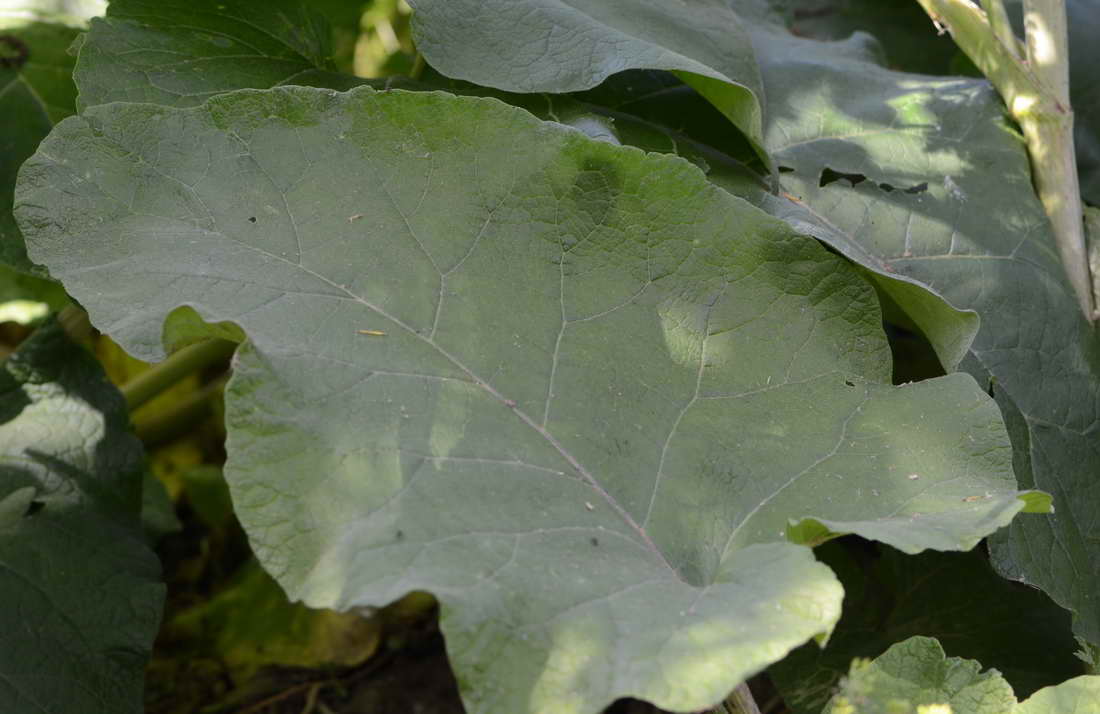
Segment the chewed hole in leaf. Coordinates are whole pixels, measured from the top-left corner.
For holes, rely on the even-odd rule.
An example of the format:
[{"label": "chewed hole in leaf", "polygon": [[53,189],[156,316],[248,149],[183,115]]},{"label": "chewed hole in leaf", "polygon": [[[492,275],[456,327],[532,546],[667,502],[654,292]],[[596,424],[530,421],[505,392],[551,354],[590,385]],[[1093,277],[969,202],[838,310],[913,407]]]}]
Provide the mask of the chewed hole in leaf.
[{"label": "chewed hole in leaf", "polygon": [[917,194],[925,192],[928,188],[927,182],[923,182],[907,188],[900,188],[884,182],[877,184],[879,188],[889,193],[898,190],[908,194]]},{"label": "chewed hole in leaf", "polygon": [[[859,173],[853,173],[838,171],[826,167],[822,170],[819,180],[819,187],[824,187],[842,179],[848,181],[852,188],[868,180],[866,175]],[[885,182],[880,182],[871,184],[888,193],[899,191],[909,194],[918,194],[927,191],[929,183],[923,182],[907,187],[901,187]],[[784,172],[784,167],[780,167],[780,173]],[[793,169],[786,169],[792,172]]]},{"label": "chewed hole in leaf", "polygon": [[842,179],[848,181],[852,187],[856,186],[866,180],[867,176],[857,173],[853,173],[839,172],[827,167],[822,170],[819,182],[819,187],[823,187]]}]

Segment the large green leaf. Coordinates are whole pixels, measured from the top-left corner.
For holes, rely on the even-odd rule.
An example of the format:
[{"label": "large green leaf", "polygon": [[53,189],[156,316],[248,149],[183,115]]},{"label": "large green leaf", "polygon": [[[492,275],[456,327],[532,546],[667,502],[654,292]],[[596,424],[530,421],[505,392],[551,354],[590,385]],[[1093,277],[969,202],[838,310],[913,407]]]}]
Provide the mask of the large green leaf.
[{"label": "large green leaf", "polygon": [[763,99],[752,44],[735,9],[725,0],[700,0],[689,9],[659,0],[600,0],[580,3],[569,0],[414,0],[413,32],[418,47],[431,65],[445,75],[508,91],[561,93],[590,89],[614,73],[632,69],[670,69],[705,96],[740,129],[764,159],[761,128]]},{"label": "large green leaf", "polygon": [[915,635],[935,636],[954,654],[997,668],[1021,696],[1081,673],[1083,664],[1074,655],[1077,645],[1071,633],[1070,615],[1039,590],[1005,580],[993,571],[984,552],[980,548],[965,554],[928,552],[911,557],[890,549],[848,539],[829,543],[816,551],[819,558],[839,575],[845,591],[844,613],[826,648],[804,645],[768,670],[790,710],[798,714],[819,714],[855,657],[877,657],[894,643]]},{"label": "large green leaf", "polygon": [[145,542],[139,521],[143,464],[142,446],[129,431],[126,405],[90,354],[69,342],[59,327],[41,329],[0,367],[0,600],[0,694],[5,712],[141,712],[144,668],[158,624],[163,597],[158,561]]},{"label": "large green leaf", "polygon": [[[829,235],[830,228],[812,215],[768,194],[765,182],[741,162],[752,160],[752,150],[739,133],[729,131],[728,120],[699,94],[667,72],[633,71],[618,73],[593,90],[575,96],[507,93],[428,73],[421,83],[394,77],[371,86],[416,89],[440,89],[470,96],[491,96],[527,110],[543,119],[563,123],[605,140],[682,156],[703,169],[715,184],[783,218],[799,230],[836,245]],[[195,42],[193,33],[170,12],[143,13],[138,21],[112,22],[147,5],[123,0],[112,5],[111,21],[94,24],[87,38],[90,50],[81,55],[77,83],[90,104],[131,97],[172,106],[197,104],[207,93],[279,84],[285,80],[276,64],[264,83],[240,73],[221,75],[214,91],[204,78],[189,78],[189,90],[197,93],[185,97],[159,89],[158,72],[222,61],[220,50],[208,42]],[[954,371],[977,331],[977,314],[955,310],[935,294],[905,276],[895,276],[872,266],[869,276],[879,290],[902,308],[909,320],[929,339],[946,371]],[[262,13],[244,24],[234,19],[239,2],[226,4],[219,0],[194,0],[186,7],[204,17],[207,30],[245,44],[249,33],[259,28],[290,43],[294,35],[279,15]],[[295,84],[341,88],[363,81],[350,77],[338,78],[328,72],[306,72],[292,77]],[[117,78],[125,66],[139,67],[140,75],[120,93]],[[160,70],[149,71],[161,61],[155,49],[171,47],[171,62]],[[125,54],[117,51],[116,31],[127,37]],[[288,3],[286,7],[300,14],[308,11]],[[849,256],[859,262],[863,256]]]},{"label": "large green leaf", "polygon": [[17,210],[33,251],[87,308],[95,324],[140,358],[160,359],[164,318],[184,304],[211,322],[235,321],[247,334],[227,397],[229,476],[240,517],[262,562],[295,599],[340,608],[386,603],[412,590],[430,590],[442,600],[442,624],[470,712],[589,712],[627,694],[680,710],[711,705],[741,680],[836,621],[841,593],[831,573],[783,535],[817,541],[833,531],[862,533],[905,549],[966,549],[1041,497],[1016,492],[1009,445],[994,403],[964,374],[894,388],[874,292],[845,261],[747,203],[716,188],[684,160],[611,145],[493,100],[361,88],[348,93],[294,87],[222,94],[191,110],[128,104],[101,105],[63,123],[24,169]]},{"label": "large green leaf", "polygon": [[946,656],[939,642],[932,638],[913,637],[892,647],[872,662],[857,661],[837,694],[826,707],[825,714],[1094,714],[1100,711],[1100,676],[1082,676],[1038,691],[1023,703],[1018,703],[1012,689],[996,669],[980,672],[982,665],[977,661]]},{"label": "large green leaf", "polygon": [[963,366],[996,395],[1014,428],[1018,476],[1022,487],[1043,489],[1055,495],[1054,514],[1013,524],[1009,535],[995,540],[994,554],[1001,569],[1040,588],[1077,614],[1076,630],[1092,641],[1100,641],[1100,607],[1095,598],[1100,589],[1100,522],[1094,516],[1099,504],[1094,486],[1100,471],[1096,437],[1100,347],[1095,331],[1080,315],[1062,269],[1047,220],[1031,186],[1029,165],[1022,140],[1005,121],[999,98],[983,80],[933,78],[890,71],[874,62],[875,52],[858,38],[837,44],[807,40],[761,25],[756,40],[769,99],[768,147],[782,167],[782,186],[798,206],[831,226],[837,249],[879,269],[913,277],[941,293],[956,307],[978,310],[983,324]]},{"label": "large green leaf", "polygon": [[[856,30],[868,32],[881,41],[883,52],[892,68],[913,72],[948,74],[962,68],[977,72],[957,51],[952,52],[950,36],[937,34],[917,3],[899,0],[768,0],[787,21],[792,32],[801,36],[824,40],[840,40]],[[1099,55],[1095,39],[1100,33],[1100,2],[1096,0],[1066,0],[1070,46],[1070,87],[1072,104],[1075,111],[1075,139],[1082,194],[1091,204],[1100,205],[1100,110],[1100,75],[1095,70]],[[1023,37],[1022,0],[1004,0],[1018,36]]]},{"label": "large green leaf", "polygon": [[147,101],[173,106],[197,105],[213,94],[239,88],[265,88],[288,83],[344,89],[359,83],[355,78],[331,71],[330,29],[325,17],[298,0],[272,0],[262,3],[245,0],[113,0],[105,18],[94,18],[80,48],[74,78],[80,90],[78,101],[80,108],[115,101]]},{"label": "large green leaf", "polygon": [[1076,677],[1057,686],[1044,688],[1019,705],[1013,714],[1100,714],[1100,675]]},{"label": "large green leaf", "polygon": [[1017,702],[1012,689],[995,670],[981,671],[981,663],[956,657],[948,658],[935,638],[913,637],[892,647],[872,662],[860,661],[853,663],[850,674],[826,708],[823,714],[1012,714]]},{"label": "large green leaf", "polygon": [[[11,213],[12,197],[19,167],[33,152],[55,122],[72,112],[74,89],[70,74],[73,62],[64,52],[78,32],[66,26],[42,23],[28,23],[0,15],[0,264],[23,273],[32,273],[36,270],[27,259],[23,242]],[[0,290],[11,291],[15,284],[12,279],[0,278]]]},{"label": "large green leaf", "polygon": [[822,40],[844,40],[856,31],[869,33],[879,40],[886,63],[892,68],[926,74],[951,74],[953,65],[961,54],[948,33],[938,33],[931,20],[919,4],[910,0],[769,0],[769,4],[781,14],[785,25],[792,34]]}]

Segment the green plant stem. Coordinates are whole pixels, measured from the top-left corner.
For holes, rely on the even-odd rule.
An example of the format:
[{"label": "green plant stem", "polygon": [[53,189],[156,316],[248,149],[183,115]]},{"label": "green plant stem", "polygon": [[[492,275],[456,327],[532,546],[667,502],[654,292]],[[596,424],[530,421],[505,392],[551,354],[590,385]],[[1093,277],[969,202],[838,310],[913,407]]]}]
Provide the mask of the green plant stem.
[{"label": "green plant stem", "polygon": [[185,377],[206,367],[226,359],[232,355],[237,345],[233,342],[219,339],[211,339],[184,347],[150,369],[131,380],[120,388],[132,412]]},{"label": "green plant stem", "polygon": [[917,0],[938,25],[947,27],[958,45],[994,85],[1004,100],[1010,114],[1020,126],[1027,142],[1036,191],[1052,224],[1062,262],[1081,309],[1088,320],[1094,321],[1098,316],[1093,295],[1093,281],[1087,257],[1073,136],[1073,114],[1070,108],[1068,90],[1068,43],[1064,0],[1025,0],[1026,58],[1020,56],[1019,40],[1007,38],[1007,20],[999,0],[992,1],[989,15],[970,0]]},{"label": "green plant stem", "polygon": [[1055,100],[1068,108],[1069,102],[1069,66],[1067,21],[1064,0],[1024,0],[1025,39],[1028,63],[1038,79],[1053,96]]},{"label": "green plant stem", "polygon": [[410,71],[410,78],[416,80],[420,79],[426,67],[426,62],[422,54],[418,50],[415,56],[413,65]]},{"label": "green plant stem", "polygon": [[1009,19],[1002,0],[988,0],[982,5],[986,9],[993,34],[1011,54],[1017,58],[1022,58],[1025,53],[1023,47],[1013,32]]},{"label": "green plant stem", "polygon": [[81,343],[91,335],[92,327],[86,311],[73,303],[63,308],[58,314],[58,321],[65,332],[74,342]]},{"label": "green plant stem", "polygon": [[168,442],[190,431],[196,423],[201,421],[211,414],[212,402],[223,389],[227,381],[227,377],[222,377],[189,394],[166,411],[147,418],[135,418],[134,430],[139,439],[149,448]]},{"label": "green plant stem", "polygon": [[743,682],[728,696],[725,702],[726,711],[730,714],[760,714],[760,711],[752,695],[747,683]]},{"label": "green plant stem", "polygon": [[729,694],[725,700],[714,708],[710,710],[705,714],[761,714],[760,710],[755,701],[747,684],[743,682]]}]

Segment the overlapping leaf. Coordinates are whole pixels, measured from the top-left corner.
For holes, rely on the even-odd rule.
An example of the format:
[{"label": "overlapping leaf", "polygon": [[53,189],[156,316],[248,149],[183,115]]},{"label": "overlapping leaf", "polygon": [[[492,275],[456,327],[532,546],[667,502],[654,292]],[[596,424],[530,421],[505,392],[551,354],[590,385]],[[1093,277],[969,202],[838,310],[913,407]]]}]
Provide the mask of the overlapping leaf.
[{"label": "overlapping leaf", "polygon": [[954,654],[998,669],[1021,697],[1045,686],[1058,683],[1081,673],[1083,664],[1073,655],[1078,648],[1071,632],[1069,613],[1052,602],[1041,591],[1002,579],[993,571],[980,548],[968,553],[925,553],[913,556],[859,542],[833,541],[814,552],[839,575],[845,590],[844,613],[826,649],[806,644],[768,670],[790,710],[796,714],[819,714],[855,657],[877,657],[895,643],[917,634],[937,638]]},{"label": "overlapping leaf", "polygon": [[129,432],[126,406],[92,357],[71,343],[56,326],[41,329],[0,367],[0,607],[0,694],[6,710],[14,712],[141,712],[144,666],[157,628],[163,596],[158,561],[145,542],[140,525],[143,456],[140,444]]},{"label": "overlapping leaf", "polygon": [[1012,689],[996,670],[980,671],[982,666],[978,661],[945,656],[944,650],[934,638],[913,637],[892,647],[874,661],[854,663],[849,677],[825,710],[826,714],[1004,714],[1093,714],[1100,711],[1100,676],[1082,676],[1038,691],[1025,702],[1018,703]]},{"label": "overlapping leaf", "polygon": [[1100,462],[1096,444],[1100,347],[1095,331],[1080,317],[1058,259],[1049,225],[1033,192],[1024,145],[1003,118],[1000,100],[986,82],[966,79],[938,79],[889,71],[874,62],[875,52],[857,37],[847,42],[825,43],[798,38],[772,28],[758,27],[757,46],[769,99],[767,143],[778,164],[789,168],[780,177],[794,204],[832,226],[837,247],[862,262],[915,278],[943,294],[954,306],[978,310],[983,324],[963,366],[992,390],[1009,420],[1017,453],[1017,475],[1022,486],[1042,489],[1055,495],[1055,514],[1014,524],[1007,538],[995,541],[994,553],[1002,570],[1041,588],[1078,615],[1078,633],[1100,642],[1100,606],[1097,602],[1100,530],[1094,486]]},{"label": "overlapping leaf", "polygon": [[[673,70],[708,99],[740,129],[770,165],[771,160],[755,129],[755,113],[750,120],[744,114],[743,96],[737,95],[740,109],[730,110],[729,86],[714,82],[715,78],[742,84],[761,105],[763,93],[757,83],[756,52],[742,23],[741,14],[753,25],[782,18],[776,7],[762,0],[737,4],[737,14],[729,3],[717,1],[690,10],[642,1],[587,4],[582,11],[561,0],[525,0],[519,3],[445,2],[426,0],[415,4],[414,26],[420,48],[443,74],[513,91],[565,92],[587,88],[617,72],[633,68]],[[968,347],[977,323],[973,315],[954,314],[906,278],[884,277],[881,265],[849,255],[873,272],[869,277],[901,306],[932,341],[945,368],[953,370]],[[751,190],[750,200],[766,200],[767,210],[788,220],[798,229],[838,246],[853,247],[852,241],[830,241],[830,225],[789,207],[777,206],[766,196]],[[668,48],[725,73],[697,75],[698,69],[669,59]],[[729,141],[718,128],[703,139],[724,147]],[[640,92],[644,100],[668,94],[668,88]],[[739,194],[744,185],[725,186],[717,172],[718,184]],[[675,111],[682,115],[701,113],[678,106]],[[536,61],[530,48],[543,47]],[[526,32],[545,38],[535,43]],[[607,101],[607,93],[600,94],[597,101]]]},{"label": "overlapping leaf", "polygon": [[743,201],[715,188],[690,163],[601,142],[492,100],[425,93],[283,89],[227,93],[186,111],[150,105],[102,105],[64,123],[24,170],[18,210],[35,258],[43,261],[88,308],[94,323],[138,356],[158,359],[164,319],[184,304],[211,321],[235,321],[247,334],[227,400],[231,481],[236,505],[262,562],[294,596],[320,606],[378,605],[418,588],[438,594],[451,655],[470,711],[590,712],[625,694],[683,710],[710,705],[743,678],[834,623],[841,595],[833,576],[785,534],[812,540],[843,530],[880,538],[906,550],[968,548],[1036,498],[1016,494],[1007,439],[994,405],[965,374],[896,388],[889,384],[890,361],[874,294],[847,263]]},{"label": "overlapping leaf", "polygon": [[690,10],[658,0],[601,0],[581,3],[565,0],[414,0],[413,30],[418,49],[445,75],[508,91],[562,93],[592,88],[614,73],[630,69],[660,69],[673,71],[705,96],[761,151],[761,123],[763,100],[752,45],[736,10],[726,0],[705,0],[693,3]]},{"label": "overlapping leaf", "polygon": [[323,16],[298,0],[277,0],[261,3],[227,0],[223,2],[180,0],[116,0],[110,4],[106,18],[95,18],[81,46],[74,77],[80,90],[78,101],[80,108],[115,101],[147,101],[173,106],[192,106],[217,93],[237,88],[263,88],[285,84],[302,84],[343,89],[359,83],[352,77],[331,71],[329,26]]},{"label": "overlapping leaf", "polygon": [[[698,94],[667,72],[620,72],[595,89],[572,97],[548,94],[514,94],[431,76],[423,84],[395,77],[373,85],[417,89],[440,89],[471,96],[492,96],[525,109],[543,119],[567,124],[598,138],[685,157],[705,171],[712,182],[778,216],[801,231],[833,244],[857,250],[853,260],[867,262],[852,243],[832,235],[830,227],[808,212],[768,194],[765,182],[741,162],[751,160],[752,150],[738,132],[731,132],[726,118]],[[180,106],[199,103],[210,87],[204,78],[189,77],[188,96],[158,90],[157,54],[139,50],[171,46],[170,70],[186,66],[199,66],[218,61],[221,52],[208,42],[196,42],[190,28],[180,26],[172,12],[136,13],[148,3],[123,0],[112,5],[111,20],[93,25],[85,43],[89,50],[81,54],[77,80],[87,104],[129,98]],[[977,331],[978,318],[974,312],[955,310],[929,289],[904,276],[893,275],[871,264],[868,278],[906,313],[908,319],[930,340],[940,361],[949,372],[956,368]],[[294,33],[277,14],[259,14],[246,24],[234,19],[241,12],[240,1],[194,0],[187,4],[188,11],[206,18],[208,31],[246,45],[249,32],[261,31],[292,44]],[[263,83],[238,73],[220,77],[217,91],[276,85],[286,80],[276,63]],[[327,72],[304,72],[293,77],[294,84],[343,87],[363,82],[352,77],[338,78]],[[120,93],[118,77],[136,63],[141,64],[145,89],[139,83]],[[125,34],[126,42],[116,40],[115,32]],[[116,22],[132,14],[141,18]],[[309,12],[297,6],[295,13]]]},{"label": "overlapping leaf", "polygon": [[[881,42],[890,67],[906,71],[936,74],[950,74],[964,68],[976,72],[956,51],[952,51],[949,36],[937,36],[923,12],[915,3],[892,0],[884,2],[874,0],[814,2],[807,0],[769,0],[788,20],[792,31],[802,36],[823,40],[842,40],[855,31],[869,32]],[[1100,104],[1100,76],[1095,71],[1097,56],[1096,38],[1100,33],[1100,4],[1095,0],[1066,0],[1070,49],[1070,83],[1071,101],[1075,111],[1075,141],[1082,194],[1091,204],[1100,205],[1100,112],[1095,111]],[[1019,37],[1023,37],[1022,0],[1006,0],[1005,5]],[[930,28],[926,31],[913,31],[914,26]]]},{"label": "overlapping leaf", "polygon": [[869,33],[879,40],[885,63],[892,68],[925,74],[953,74],[953,67],[962,56],[949,35],[938,33],[931,20],[919,4],[905,0],[769,0],[768,4],[775,8],[792,34],[822,40],[844,40],[856,31]]},{"label": "overlapping leaf", "polygon": [[[64,52],[77,34],[75,29],[55,24],[16,22],[0,15],[0,264],[21,273],[34,273],[35,269],[27,260],[22,240],[11,213],[12,198],[18,169],[56,122],[72,112],[75,90],[70,75],[73,62]],[[0,291],[11,293],[18,288],[20,296],[33,298],[49,293],[50,286],[14,278],[0,274]]]}]

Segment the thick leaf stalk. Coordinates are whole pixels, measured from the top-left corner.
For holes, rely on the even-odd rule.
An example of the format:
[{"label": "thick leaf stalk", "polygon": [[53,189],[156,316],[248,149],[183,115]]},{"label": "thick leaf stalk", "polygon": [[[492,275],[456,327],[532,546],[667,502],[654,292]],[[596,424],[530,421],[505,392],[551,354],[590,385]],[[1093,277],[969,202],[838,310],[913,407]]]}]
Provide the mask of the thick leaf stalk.
[{"label": "thick leaf stalk", "polygon": [[760,711],[752,695],[747,683],[741,683],[727,699],[725,703],[726,709],[729,714],[760,714]]},{"label": "thick leaf stalk", "polygon": [[174,353],[167,359],[125,384],[121,390],[132,412],[185,377],[231,356],[236,348],[236,343],[219,339],[211,339],[187,346]]},{"label": "thick leaf stalk", "polygon": [[918,0],[937,26],[948,30],[959,46],[994,85],[1006,103],[1010,114],[1022,128],[1028,146],[1035,188],[1053,227],[1061,259],[1082,311],[1091,322],[1098,318],[1086,247],[1073,137],[1073,114],[1069,103],[1068,46],[1064,0],[1024,0],[1026,43],[1022,45],[1012,33],[1001,0],[989,1],[987,12],[968,0]]}]

